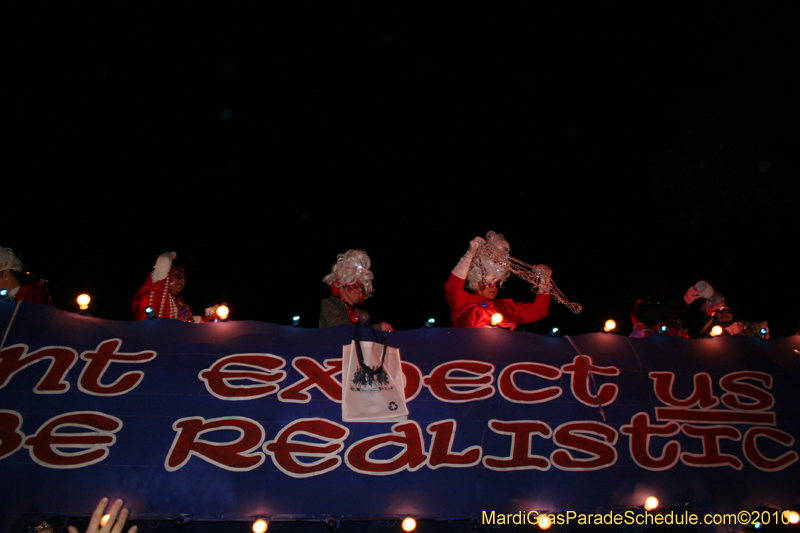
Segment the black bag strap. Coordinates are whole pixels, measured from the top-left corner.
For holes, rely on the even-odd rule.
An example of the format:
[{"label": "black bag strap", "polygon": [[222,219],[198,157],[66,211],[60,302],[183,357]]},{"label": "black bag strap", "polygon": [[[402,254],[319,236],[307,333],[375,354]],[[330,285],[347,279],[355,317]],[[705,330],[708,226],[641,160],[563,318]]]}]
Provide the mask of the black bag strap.
[{"label": "black bag strap", "polygon": [[363,354],[361,347],[362,338],[360,332],[359,324],[356,324],[355,331],[353,337],[355,343],[358,361],[359,365],[366,374],[373,377],[383,372],[384,362],[388,344],[388,342],[385,337],[378,338],[375,330],[371,328],[376,343],[384,345],[380,361],[380,366],[374,370],[365,364]]}]

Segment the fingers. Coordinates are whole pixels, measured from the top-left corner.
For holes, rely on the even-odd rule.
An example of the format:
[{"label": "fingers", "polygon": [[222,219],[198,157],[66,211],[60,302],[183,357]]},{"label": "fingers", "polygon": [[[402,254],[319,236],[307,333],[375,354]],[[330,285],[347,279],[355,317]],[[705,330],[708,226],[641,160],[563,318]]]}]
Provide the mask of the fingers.
[{"label": "fingers", "polygon": [[97,531],[99,527],[101,517],[102,517],[105,509],[109,499],[105,497],[100,500],[93,513],[88,526],[87,532],[92,533]]},{"label": "fingers", "polygon": [[121,520],[121,524],[118,530],[115,524],[115,521],[118,515],[123,504],[123,500],[117,499],[113,504],[108,514],[110,515],[108,520],[101,530],[107,532],[112,530],[112,526],[114,526],[113,533],[118,533],[122,528],[127,517],[128,512],[126,508],[122,511],[123,517]]},{"label": "fingers", "polygon": [[[122,530],[127,520],[129,512],[127,508],[125,508],[120,512],[118,521],[113,525],[113,529],[111,529],[111,533],[121,533]],[[113,515],[107,524],[106,527],[110,526],[113,521]],[[122,504],[122,500],[116,500],[121,504]]]},{"label": "fingers", "polygon": [[392,327],[392,326],[385,322],[382,322],[381,325],[381,330],[383,331],[392,332],[394,331]]}]

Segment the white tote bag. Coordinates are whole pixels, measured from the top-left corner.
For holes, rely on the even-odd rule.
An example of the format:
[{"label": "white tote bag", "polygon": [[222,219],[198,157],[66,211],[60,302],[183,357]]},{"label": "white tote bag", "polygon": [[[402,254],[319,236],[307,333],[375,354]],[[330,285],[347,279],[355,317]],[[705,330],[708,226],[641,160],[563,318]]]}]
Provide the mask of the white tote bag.
[{"label": "white tote bag", "polygon": [[[384,339],[382,343],[362,341],[357,330],[353,342],[349,345],[343,346],[342,382],[343,386],[342,403],[342,419],[346,422],[399,422],[407,420],[408,412],[404,396],[405,380],[401,365],[400,353],[398,349],[387,346]],[[363,359],[363,366],[360,361],[359,348]]]}]

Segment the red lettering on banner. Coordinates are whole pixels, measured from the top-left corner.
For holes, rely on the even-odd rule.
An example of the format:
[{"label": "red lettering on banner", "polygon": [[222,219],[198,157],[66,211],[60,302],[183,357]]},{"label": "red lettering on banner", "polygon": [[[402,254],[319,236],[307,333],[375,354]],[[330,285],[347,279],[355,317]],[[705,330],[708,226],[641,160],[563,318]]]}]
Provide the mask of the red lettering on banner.
[{"label": "red lettering on banner", "polygon": [[546,402],[559,397],[563,392],[560,386],[552,386],[533,391],[521,390],[514,381],[514,376],[518,373],[524,372],[550,380],[560,379],[562,373],[559,368],[539,363],[527,362],[521,362],[506,366],[501,372],[498,379],[498,389],[502,397],[514,403],[531,404]]},{"label": "red lettering on banner", "polygon": [[[372,475],[392,475],[404,470],[415,471],[425,464],[427,459],[425,452],[421,429],[417,423],[412,421],[395,424],[392,428],[392,433],[379,435],[362,439],[349,447],[345,455],[345,461],[348,467],[357,472]],[[395,446],[402,449],[388,459],[380,459],[372,458],[371,454],[377,450],[387,446]]]},{"label": "red lettering on banner", "polygon": [[681,460],[685,465],[700,467],[713,467],[729,465],[737,470],[741,470],[743,465],[742,461],[734,455],[721,453],[719,440],[723,438],[738,441],[742,439],[741,431],[731,426],[696,426],[684,423],[681,430],[688,436],[702,438],[703,454],[695,454],[684,451],[681,455]]},{"label": "red lettering on banner", "polygon": [[87,351],[81,354],[81,359],[87,362],[80,375],[78,382],[78,389],[90,395],[105,396],[115,396],[124,394],[131,391],[140,383],[144,376],[144,371],[133,371],[122,374],[113,384],[103,385],[100,381],[111,362],[128,363],[141,363],[153,360],[157,356],[155,351],[144,351],[136,353],[118,353],[117,351],[122,343],[121,339],[110,339],[100,343],[95,352]]},{"label": "red lettering on banner", "polygon": [[[556,450],[550,455],[550,460],[553,465],[562,470],[577,471],[586,471],[606,468],[615,464],[618,457],[616,449],[613,445],[617,442],[618,434],[614,428],[603,423],[592,421],[576,421],[563,424],[556,428],[553,435],[553,442],[561,447],[585,453],[591,456],[585,459],[575,458],[573,454],[566,450]],[[600,438],[592,438],[593,435]]]},{"label": "red lettering on banner", "polygon": [[[428,387],[432,395],[441,401],[452,403],[461,403],[486,399],[494,394],[493,378],[494,365],[480,361],[456,360],[439,365],[427,376],[423,380],[424,385]],[[468,376],[452,376],[453,373],[464,373]]]},{"label": "red lettering on banner", "polygon": [[704,409],[711,408],[719,404],[720,399],[713,395],[713,387],[711,377],[708,373],[700,373],[694,375],[694,388],[691,395],[687,398],[680,400],[675,397],[673,391],[674,382],[676,375],[672,372],[656,372],[654,371],[649,373],[649,377],[653,380],[654,391],[660,402],[673,407],[684,407],[689,408],[698,406]]},{"label": "red lettering on banner", "polygon": [[[265,459],[264,454],[258,451],[265,437],[264,429],[259,423],[248,418],[232,416],[206,420],[200,417],[188,417],[174,421],[173,428],[177,433],[165,460],[165,469],[170,472],[175,471],[183,467],[193,455],[207,462],[229,471],[249,471],[261,465]],[[213,442],[199,438],[204,434],[228,430],[239,431],[239,438],[228,442]]]},{"label": "red lettering on banner", "polygon": [[427,427],[427,432],[433,436],[428,456],[428,466],[432,469],[436,469],[443,466],[448,467],[465,467],[474,466],[480,463],[482,454],[482,450],[480,446],[473,446],[460,453],[455,453],[451,451],[456,431],[457,424],[454,419],[448,419],[435,422],[431,424]]},{"label": "red lettering on banner", "polygon": [[[61,414],[52,418],[43,424],[36,434],[25,439],[24,447],[29,448],[31,458],[42,466],[59,469],[81,468],[104,460],[109,455],[109,447],[116,442],[115,433],[123,427],[122,421],[115,417],[97,412],[79,412]],[[57,432],[63,428],[84,428],[92,431],[86,432]],[[61,448],[69,449],[69,452],[63,452]],[[85,449],[77,453],[73,449]]]},{"label": "red lettering on banner", "polygon": [[4,410],[0,410],[0,460],[4,459],[19,450],[25,435],[19,431],[22,425],[22,416],[17,411]]},{"label": "red lettering on banner", "polygon": [[798,461],[798,452],[791,450],[786,452],[779,457],[774,459],[766,457],[759,449],[757,445],[757,438],[762,437],[767,438],[784,446],[789,447],[794,445],[794,437],[786,432],[775,428],[759,427],[754,427],[747,430],[744,437],[743,448],[744,455],[751,464],[757,468],[764,471],[779,471]]},{"label": "red lettering on banner", "polygon": [[[722,397],[722,403],[732,409],[751,411],[765,410],[771,408],[775,403],[774,397],[763,389],[742,381],[747,379],[759,382],[767,388],[772,388],[772,375],[763,372],[751,371],[741,371],[728,374],[720,378],[720,386],[727,392]],[[740,397],[747,400],[752,401],[741,401]]]},{"label": "red lettering on banner", "polygon": [[[198,374],[198,378],[204,382],[208,392],[217,398],[225,400],[238,401],[265,397],[278,391],[280,386],[276,384],[286,378],[286,372],[280,369],[284,367],[286,363],[283,358],[270,354],[233,354],[217,360],[210,369],[205,369]],[[232,382],[241,380],[240,385]]]},{"label": "red lettering on banner", "polygon": [[487,424],[494,432],[512,436],[511,447],[511,455],[506,457],[490,456],[484,456],[483,463],[485,467],[496,471],[535,469],[546,471],[550,469],[550,463],[547,458],[531,454],[532,437],[537,434],[549,439],[552,434],[551,428],[543,422],[526,420],[504,421],[493,419]]},{"label": "red lettering on banner", "polygon": [[650,441],[652,436],[670,437],[679,433],[681,427],[676,423],[672,422],[664,425],[651,425],[649,415],[642,412],[634,415],[631,420],[630,425],[621,426],[620,432],[629,435],[629,448],[630,454],[635,463],[645,469],[653,471],[660,471],[668,469],[675,465],[679,459],[680,445],[675,439],[670,441],[664,446],[660,456],[654,456],[650,454]]},{"label": "red lettering on banner", "polygon": [[50,359],[51,363],[46,373],[34,388],[34,392],[38,394],[54,394],[63,393],[69,390],[70,384],[65,381],[65,377],[77,360],[78,356],[75,350],[66,347],[56,346],[44,347],[25,356],[29,346],[23,344],[18,344],[3,349],[0,353],[0,389],[6,386],[11,378],[19,371],[43,359]]},{"label": "red lettering on banner", "polygon": [[292,361],[292,365],[304,378],[287,388],[281,390],[278,395],[279,401],[291,403],[307,403],[311,401],[311,395],[307,391],[313,387],[316,387],[331,400],[341,404],[342,394],[342,384],[333,377],[342,373],[342,358],[324,360],[324,368],[315,360],[308,357],[295,357]]},{"label": "red lettering on banner", "polygon": [[407,403],[414,399],[418,395],[422,388],[422,371],[415,365],[405,361],[401,361],[401,366],[405,379],[404,395]]},{"label": "red lettering on banner", "polygon": [[[281,430],[276,436],[274,440],[264,444],[263,450],[271,456],[274,464],[284,473],[294,478],[304,478],[322,474],[335,469],[343,462],[338,454],[344,447],[343,441],[349,434],[349,429],[337,423],[322,418],[309,418],[295,421]],[[296,440],[297,436],[311,437],[321,440],[325,444]],[[318,458],[314,461],[306,462],[297,461],[297,457],[307,457]]]},{"label": "red lettering on banner", "polygon": [[617,367],[601,367],[592,364],[592,358],[586,355],[574,356],[573,362],[560,367],[564,373],[572,374],[571,387],[574,397],[583,404],[593,407],[609,405],[615,400],[619,392],[617,384],[605,383],[600,386],[595,397],[590,391],[589,383],[593,375],[616,376],[621,373]]}]

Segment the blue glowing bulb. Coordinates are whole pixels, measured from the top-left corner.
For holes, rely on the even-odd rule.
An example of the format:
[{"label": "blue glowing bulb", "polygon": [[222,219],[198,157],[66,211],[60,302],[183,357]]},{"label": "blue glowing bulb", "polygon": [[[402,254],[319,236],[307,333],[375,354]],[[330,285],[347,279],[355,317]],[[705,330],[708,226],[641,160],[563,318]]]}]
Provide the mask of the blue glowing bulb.
[{"label": "blue glowing bulb", "polygon": [[551,333],[553,334],[557,334],[559,330],[559,328],[558,327],[554,327],[551,329]]},{"label": "blue glowing bulb", "polygon": [[760,330],[760,334],[762,335],[766,335],[767,333],[767,329],[765,328],[761,328]]},{"label": "blue glowing bulb", "polygon": [[146,307],[145,312],[148,318],[149,318],[153,317],[154,311],[152,307],[151,306],[147,306],[149,307]]},{"label": "blue glowing bulb", "polygon": [[292,319],[292,325],[296,326],[299,325],[300,317],[299,315],[295,315]]},{"label": "blue glowing bulb", "polygon": [[427,327],[431,327],[434,325],[435,321],[435,319],[433,318],[429,318],[426,323]]},{"label": "blue glowing bulb", "polygon": [[666,333],[667,331],[667,327],[666,325],[662,325],[661,327],[660,325],[659,331],[662,333]]},{"label": "blue glowing bulb", "polygon": [[3,289],[1,290],[0,291],[0,297],[6,297],[8,294],[8,290],[4,289]]}]

